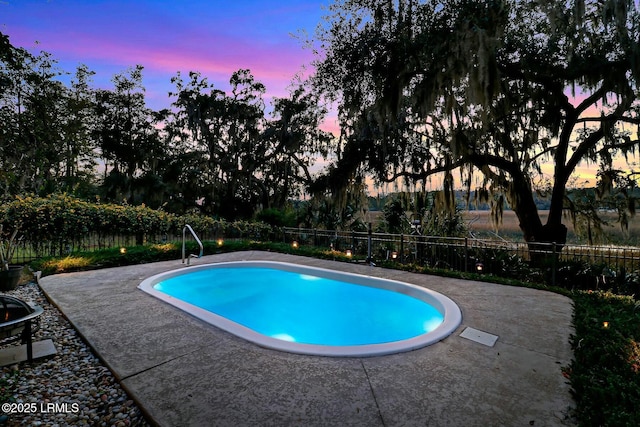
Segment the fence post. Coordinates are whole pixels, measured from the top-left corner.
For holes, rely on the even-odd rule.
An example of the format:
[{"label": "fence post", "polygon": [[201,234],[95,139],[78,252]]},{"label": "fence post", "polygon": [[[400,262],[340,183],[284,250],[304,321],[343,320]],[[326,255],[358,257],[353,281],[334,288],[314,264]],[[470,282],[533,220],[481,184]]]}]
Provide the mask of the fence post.
[{"label": "fence post", "polygon": [[356,244],[355,231],[352,230],[351,235],[351,248],[354,252],[355,253]]},{"label": "fence post", "polygon": [[464,272],[467,273],[468,271],[468,265],[469,261],[468,252],[468,239],[469,238],[465,237],[464,242]]},{"label": "fence post", "polygon": [[403,264],[404,264],[404,235],[402,232],[400,236],[401,237],[400,244],[400,263]]},{"label": "fence post", "polygon": [[317,229],[318,228],[314,228],[314,247],[317,247],[318,246]]},{"label": "fence post", "polygon": [[372,263],[372,224],[370,221],[368,224],[368,237],[367,241],[368,241],[367,259],[367,263]]},{"label": "fence post", "polygon": [[552,244],[552,286],[556,286],[556,261],[557,251],[556,244],[554,241]]}]

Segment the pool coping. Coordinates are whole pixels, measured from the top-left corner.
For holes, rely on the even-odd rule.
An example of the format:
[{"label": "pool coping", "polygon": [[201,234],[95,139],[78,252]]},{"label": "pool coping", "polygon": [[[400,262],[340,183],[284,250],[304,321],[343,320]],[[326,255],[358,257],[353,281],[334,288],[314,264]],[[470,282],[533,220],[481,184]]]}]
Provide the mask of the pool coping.
[{"label": "pool coping", "polygon": [[[321,268],[289,263],[272,261],[253,260],[251,261],[236,261],[202,264],[186,269],[174,270],[154,275],[145,279],[138,285],[139,289],[212,325],[260,346],[266,348],[300,354],[334,357],[369,357],[393,354],[417,349],[443,340],[456,330],[462,321],[462,314],[458,306],[451,299],[440,293],[429,289],[398,281]],[[342,346],[309,344],[285,341],[264,335],[252,329],[212,312],[169,295],[154,288],[158,282],[184,274],[201,270],[222,267],[254,267],[271,268],[335,280],[382,289],[407,295],[431,305],[442,314],[444,319],[433,331],[414,337],[392,342],[358,345],[346,345]]]},{"label": "pool coping", "polygon": [[[50,276],[41,279],[41,287],[107,365],[152,423],[162,426],[191,425],[520,425],[533,422],[537,425],[572,425],[570,414],[573,401],[560,367],[569,365],[572,355],[568,340],[571,333],[572,304],[570,299],[550,292],[485,283],[444,278],[340,262],[256,251],[205,256],[194,264],[238,260],[275,260],[393,279],[432,289],[448,296],[460,306],[463,316],[462,323],[453,334],[438,343],[405,353],[365,358],[347,358],[298,355],[263,348],[211,326],[140,291],[137,286],[146,276],[181,268],[180,260],[134,266]],[[494,346],[489,347],[459,336],[467,326],[499,336]]]}]

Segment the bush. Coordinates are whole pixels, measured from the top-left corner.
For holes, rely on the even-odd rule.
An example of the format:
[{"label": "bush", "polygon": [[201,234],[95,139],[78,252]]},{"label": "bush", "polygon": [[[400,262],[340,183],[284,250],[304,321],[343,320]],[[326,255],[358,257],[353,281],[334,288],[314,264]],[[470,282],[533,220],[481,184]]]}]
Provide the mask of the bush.
[{"label": "bush", "polygon": [[261,211],[256,214],[256,220],[273,226],[282,227],[295,227],[297,224],[296,212],[290,209],[288,210],[284,210],[269,208]]},{"label": "bush", "polygon": [[570,338],[575,357],[569,368],[565,370],[565,375],[570,378],[572,389],[577,405],[577,415],[582,425],[617,426],[640,425],[640,414],[637,409],[640,405],[640,347],[638,341],[640,337],[640,305],[636,303],[632,297],[616,295],[608,292],[577,292],[574,297],[574,317],[575,335]]},{"label": "bush", "polygon": [[0,206],[0,223],[11,229],[18,226],[25,242],[30,243],[37,256],[48,254],[63,254],[73,251],[86,249],[87,236],[95,236],[98,248],[109,247],[108,240],[114,236],[135,236],[137,245],[145,243],[148,237],[172,235],[176,236],[180,235],[185,224],[190,224],[198,234],[234,238],[269,239],[275,234],[274,227],[261,223],[250,223],[242,221],[229,222],[195,214],[180,216],[142,206],[121,205],[86,202],[65,194],[56,194],[45,197],[18,197],[13,201]]}]

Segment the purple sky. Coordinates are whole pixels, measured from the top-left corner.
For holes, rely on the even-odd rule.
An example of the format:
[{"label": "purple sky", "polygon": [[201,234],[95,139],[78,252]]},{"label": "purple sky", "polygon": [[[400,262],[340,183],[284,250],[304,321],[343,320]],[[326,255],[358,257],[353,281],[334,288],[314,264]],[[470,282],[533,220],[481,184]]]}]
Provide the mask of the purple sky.
[{"label": "purple sky", "polygon": [[42,50],[51,53],[64,71],[73,73],[79,64],[84,64],[97,73],[93,80],[95,87],[110,88],[113,75],[137,64],[144,65],[144,83],[149,107],[156,109],[168,107],[170,103],[167,93],[173,88],[169,80],[177,72],[199,71],[220,89],[227,90],[230,75],[240,68],[249,68],[257,80],[267,86],[267,101],[274,96],[286,96],[288,87],[294,75],[313,59],[311,52],[303,47],[302,41],[291,36],[305,31],[311,36],[325,11],[322,6],[328,4],[328,0],[97,0],[0,0],[0,32],[8,35],[12,44],[36,52]]}]

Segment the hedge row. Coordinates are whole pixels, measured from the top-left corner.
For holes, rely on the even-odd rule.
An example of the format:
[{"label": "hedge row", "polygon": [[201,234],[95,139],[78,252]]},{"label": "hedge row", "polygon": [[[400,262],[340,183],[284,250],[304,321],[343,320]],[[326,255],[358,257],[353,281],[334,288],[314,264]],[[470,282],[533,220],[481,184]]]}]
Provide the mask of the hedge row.
[{"label": "hedge row", "polygon": [[146,207],[86,202],[65,194],[58,194],[45,197],[19,197],[0,206],[0,222],[8,233],[17,227],[24,240],[34,245],[63,244],[77,246],[88,236],[103,238],[107,236],[138,236],[144,240],[148,236],[158,236],[162,235],[179,236],[185,224],[189,224],[202,236],[215,236],[251,238],[270,237],[274,232],[271,226],[261,223],[252,223],[241,221],[230,222],[195,214],[181,216]]}]

